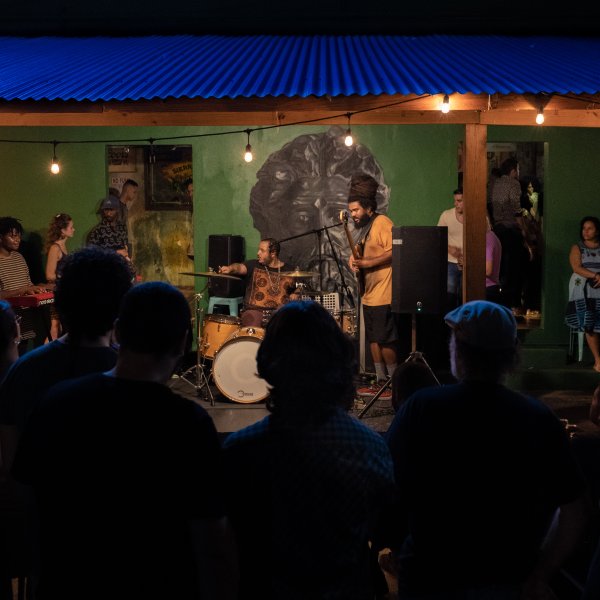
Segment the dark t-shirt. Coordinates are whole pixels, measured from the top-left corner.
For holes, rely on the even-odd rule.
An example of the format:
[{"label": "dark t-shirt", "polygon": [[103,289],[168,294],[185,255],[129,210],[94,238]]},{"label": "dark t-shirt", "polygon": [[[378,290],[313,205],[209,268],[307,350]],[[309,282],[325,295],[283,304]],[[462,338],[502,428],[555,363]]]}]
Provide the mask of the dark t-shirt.
[{"label": "dark t-shirt", "polygon": [[44,393],[53,385],[66,379],[78,377],[88,374],[112,369],[116,363],[117,351],[110,347],[87,347],[73,346],[58,339],[24,354],[10,369],[0,388],[0,424],[16,425],[19,430],[23,429],[25,421]]},{"label": "dark t-shirt", "polygon": [[437,584],[445,590],[490,584],[513,583],[522,581],[535,562],[542,541],[556,508],[577,498],[583,492],[584,482],[576,463],[563,427],[551,410],[537,400],[512,391],[503,386],[472,382],[424,389],[413,394],[396,415],[387,435],[394,462],[396,479],[401,499],[400,510],[407,520],[409,535],[402,550],[403,583],[411,593],[434,590]]},{"label": "dark t-shirt", "polygon": [[196,598],[196,575],[189,526],[191,520],[223,517],[221,450],[213,421],[202,407],[177,395],[162,384],[116,379],[100,373],[59,384],[53,387],[27,422],[13,466],[14,479],[33,486],[40,510],[41,534],[41,573],[39,598]]}]

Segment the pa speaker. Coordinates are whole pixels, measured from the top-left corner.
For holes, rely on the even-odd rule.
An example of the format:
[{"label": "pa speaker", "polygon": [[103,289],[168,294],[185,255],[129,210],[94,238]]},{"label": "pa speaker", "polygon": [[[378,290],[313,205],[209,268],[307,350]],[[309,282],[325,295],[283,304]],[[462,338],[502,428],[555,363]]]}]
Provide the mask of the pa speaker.
[{"label": "pa speaker", "polygon": [[392,228],[393,243],[392,258],[392,311],[398,313],[439,314],[445,312],[447,295],[447,268],[448,240],[447,227],[423,226],[401,226]]},{"label": "pa speaker", "polygon": [[[208,246],[208,266],[216,271],[219,266],[225,266],[235,262],[243,262],[245,258],[244,243],[244,237],[237,235],[209,235]],[[224,298],[243,297],[245,291],[243,282],[223,278],[211,277],[209,280],[209,295]]]}]

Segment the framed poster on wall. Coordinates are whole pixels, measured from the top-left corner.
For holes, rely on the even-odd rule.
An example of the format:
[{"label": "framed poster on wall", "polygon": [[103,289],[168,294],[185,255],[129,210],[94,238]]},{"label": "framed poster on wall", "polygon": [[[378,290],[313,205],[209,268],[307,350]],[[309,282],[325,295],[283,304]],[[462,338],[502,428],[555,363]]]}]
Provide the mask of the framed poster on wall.
[{"label": "framed poster on wall", "polygon": [[193,210],[193,190],[192,145],[172,145],[116,146],[107,146],[108,183],[109,193],[118,196],[125,181],[129,179],[134,180],[139,186],[139,198],[144,200],[145,211],[170,210]]}]

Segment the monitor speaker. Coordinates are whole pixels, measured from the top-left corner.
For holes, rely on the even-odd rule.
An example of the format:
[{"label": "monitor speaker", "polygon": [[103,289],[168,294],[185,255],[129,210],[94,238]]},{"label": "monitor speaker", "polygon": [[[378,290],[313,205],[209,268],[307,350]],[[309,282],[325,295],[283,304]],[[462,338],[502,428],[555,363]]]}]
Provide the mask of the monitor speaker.
[{"label": "monitor speaker", "polygon": [[[228,265],[235,262],[243,262],[245,258],[245,250],[244,237],[237,235],[228,235],[209,235],[208,246],[208,266],[216,271],[218,267]],[[209,295],[213,296],[226,298],[243,297],[245,290],[244,282],[222,278],[212,277],[209,280]]]},{"label": "monitor speaker", "polygon": [[392,311],[397,313],[440,314],[445,312],[447,300],[447,267],[448,239],[447,227],[425,226],[401,226],[392,228],[393,243],[392,258]]}]

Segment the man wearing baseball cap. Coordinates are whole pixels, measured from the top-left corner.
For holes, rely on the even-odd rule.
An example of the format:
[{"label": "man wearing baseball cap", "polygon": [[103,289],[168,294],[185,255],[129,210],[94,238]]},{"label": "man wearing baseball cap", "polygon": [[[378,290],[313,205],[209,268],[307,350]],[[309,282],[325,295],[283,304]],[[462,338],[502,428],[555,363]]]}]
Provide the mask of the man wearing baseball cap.
[{"label": "man wearing baseball cap", "polygon": [[117,219],[120,201],[116,196],[109,195],[101,203],[99,212],[100,212],[102,219],[100,223],[93,227],[89,234],[87,240],[88,245],[98,246],[104,248],[113,250],[120,254],[129,260],[128,249],[127,225]]},{"label": "man wearing baseball cap", "polygon": [[418,390],[401,406],[388,432],[388,443],[394,460],[399,496],[398,512],[401,516],[394,551],[399,567],[399,585],[407,599],[423,594],[428,598],[498,598],[507,599],[548,597],[550,579],[575,548],[586,524],[588,500],[583,477],[572,453],[565,429],[553,412],[540,401],[507,388],[502,381],[518,362],[517,324],[510,309],[491,302],[473,300],[448,313],[444,318],[451,330],[450,350],[451,368],[458,383]]}]

